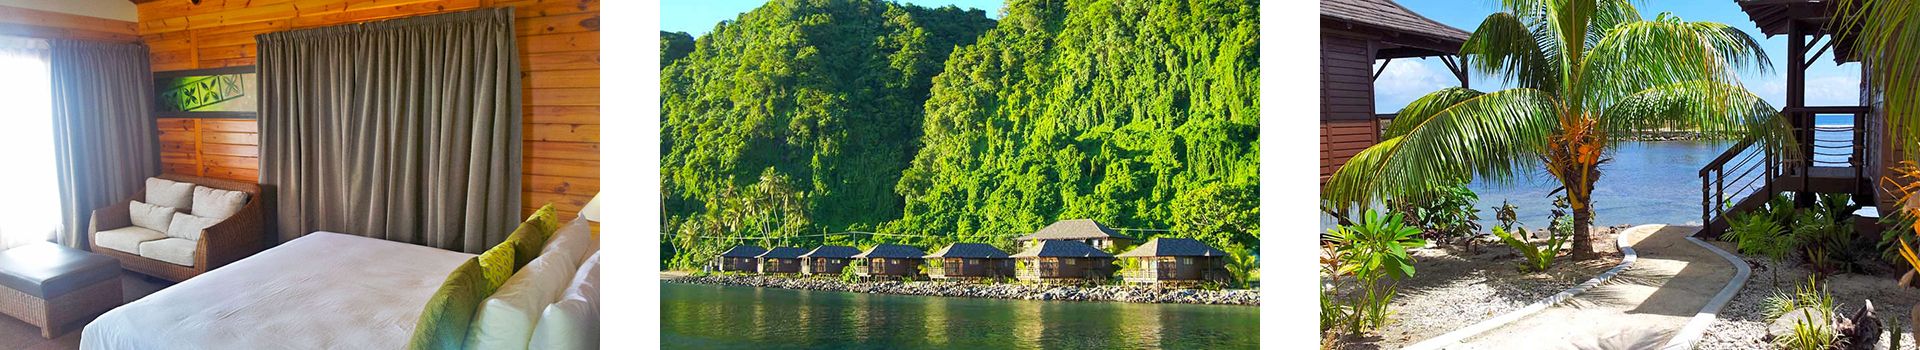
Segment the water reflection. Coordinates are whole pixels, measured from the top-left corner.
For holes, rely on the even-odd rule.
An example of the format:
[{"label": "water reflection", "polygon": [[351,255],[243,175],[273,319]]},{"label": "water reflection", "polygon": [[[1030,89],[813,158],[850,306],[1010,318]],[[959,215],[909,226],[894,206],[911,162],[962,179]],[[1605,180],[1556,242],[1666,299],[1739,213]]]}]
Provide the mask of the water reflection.
[{"label": "water reflection", "polygon": [[662,283],[662,347],[670,349],[804,349],[808,348],[887,349],[1005,348],[1034,349],[1133,348],[1185,348],[1224,349],[1254,348],[1258,345],[1257,307],[1155,304],[1048,302],[963,298],[926,297],[693,285]]}]

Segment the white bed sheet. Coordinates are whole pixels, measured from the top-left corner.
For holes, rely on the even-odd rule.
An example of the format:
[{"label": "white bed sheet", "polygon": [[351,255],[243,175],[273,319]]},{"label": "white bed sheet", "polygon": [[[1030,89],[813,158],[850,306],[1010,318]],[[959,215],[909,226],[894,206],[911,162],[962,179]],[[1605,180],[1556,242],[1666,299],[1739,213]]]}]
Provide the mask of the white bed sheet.
[{"label": "white bed sheet", "polygon": [[328,232],[314,232],[108,311],[83,328],[81,349],[401,349],[408,342],[422,307],[454,268],[475,255],[378,239]]}]

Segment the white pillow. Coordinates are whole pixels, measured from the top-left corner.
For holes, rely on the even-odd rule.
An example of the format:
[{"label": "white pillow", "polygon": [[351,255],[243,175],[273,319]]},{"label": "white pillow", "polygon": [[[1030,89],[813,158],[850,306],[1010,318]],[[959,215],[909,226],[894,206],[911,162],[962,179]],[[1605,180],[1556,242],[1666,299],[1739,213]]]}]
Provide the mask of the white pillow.
[{"label": "white pillow", "polygon": [[576,219],[563,226],[558,228],[542,249],[540,256],[559,255],[577,268],[591,253],[589,249],[593,239],[590,229],[585,220]]},{"label": "white pillow", "polygon": [[599,256],[597,252],[582,265],[563,299],[546,307],[536,325],[529,345],[530,349],[597,349],[599,344],[598,311],[598,276]]},{"label": "white pillow", "polygon": [[194,184],[174,181],[157,178],[147,178],[146,185],[145,202],[160,206],[174,208],[178,210],[191,210]]},{"label": "white pillow", "polygon": [[245,205],[249,196],[247,192],[217,189],[203,186],[193,186],[191,213],[196,216],[223,219],[230,217]]},{"label": "white pillow", "polygon": [[548,305],[560,299],[577,267],[575,257],[563,252],[545,253],[544,249],[542,254],[515,273],[492,295],[482,302],[471,323],[466,344],[470,349],[525,349],[542,310]]},{"label": "white pillow", "polygon": [[222,221],[224,219],[201,217],[187,214],[175,213],[172,219],[168,229],[164,231],[168,237],[179,238],[196,241],[200,239],[204,229],[212,226]]},{"label": "white pillow", "polygon": [[173,216],[176,212],[175,208],[154,205],[135,200],[129,203],[129,218],[131,223],[136,226],[160,232],[166,232],[169,228]]}]

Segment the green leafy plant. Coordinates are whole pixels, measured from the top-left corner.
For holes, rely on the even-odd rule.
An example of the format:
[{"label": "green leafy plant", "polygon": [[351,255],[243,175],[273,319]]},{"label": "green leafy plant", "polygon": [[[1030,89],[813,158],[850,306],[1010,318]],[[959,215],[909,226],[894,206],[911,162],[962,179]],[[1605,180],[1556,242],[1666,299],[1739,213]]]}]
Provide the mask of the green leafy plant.
[{"label": "green leafy plant", "polygon": [[1832,326],[1837,305],[1830,293],[1812,276],[1808,281],[1790,293],[1776,291],[1761,302],[1761,313],[1767,320],[1775,320],[1798,312],[1800,317],[1794,324],[1791,332],[1777,336],[1772,341],[1777,348],[1788,349],[1822,350],[1830,349],[1838,339],[1838,334]]},{"label": "green leafy plant", "polygon": [[1520,252],[1525,259],[1519,266],[1520,270],[1535,272],[1544,271],[1549,268],[1566,242],[1566,236],[1554,232],[1545,245],[1537,246],[1522,239],[1517,238],[1502,227],[1496,227],[1491,231],[1504,244]]},{"label": "green leafy plant", "polygon": [[858,281],[857,269],[851,265],[843,267],[838,279],[844,283],[853,283]]},{"label": "green leafy plant", "polygon": [[1352,315],[1346,322],[1348,332],[1357,333],[1383,326],[1391,313],[1387,308],[1396,293],[1395,281],[1415,275],[1414,259],[1406,250],[1425,245],[1420,229],[1404,224],[1398,214],[1382,215],[1370,209],[1356,225],[1338,227],[1330,232],[1330,244],[1339,251],[1340,265],[1352,276],[1356,290],[1347,299]]},{"label": "green leafy plant", "polygon": [[1808,262],[1819,276],[1829,276],[1837,273],[1857,271],[1863,263],[1859,252],[1865,249],[1856,246],[1854,225],[1852,219],[1853,208],[1849,194],[1823,194],[1816,197],[1815,207],[1802,210],[1795,214],[1791,228],[1793,236],[1797,236]]},{"label": "green leafy plant", "polygon": [[1913,236],[1914,217],[1904,211],[1892,211],[1884,214],[1878,222],[1884,228],[1881,232],[1881,237],[1875,248],[1880,252],[1879,258],[1893,267],[1904,270],[1912,267],[1900,255],[1898,246],[1902,238]]},{"label": "green leafy plant", "polygon": [[[1784,264],[1789,255],[1800,247],[1800,236],[1790,234],[1784,226],[1768,215],[1744,213],[1729,214],[1730,227],[1720,239],[1736,243],[1736,249],[1743,253],[1759,255],[1771,260],[1777,265]],[[1781,267],[1769,268],[1772,274],[1772,283],[1777,286],[1779,282],[1778,272]]]},{"label": "green leafy plant", "polygon": [[1518,221],[1518,207],[1512,204],[1508,200],[1503,200],[1502,206],[1496,209],[1496,220],[1499,224],[1499,227],[1507,230],[1511,232],[1515,229],[1515,225]]},{"label": "green leafy plant", "polygon": [[1222,250],[1228,252],[1225,267],[1234,286],[1243,288],[1250,286],[1258,277],[1256,272],[1259,266],[1256,256],[1252,254],[1251,249],[1237,246],[1229,246]]},{"label": "green leafy plant", "polygon": [[[1463,184],[1456,184],[1436,188],[1417,197],[1409,203],[1404,203],[1404,212],[1411,223],[1420,227],[1424,237],[1430,240],[1440,240],[1454,238],[1470,238],[1478,234],[1481,227],[1477,222],[1479,210],[1472,206],[1478,202],[1478,195]],[[1467,250],[1472,251],[1472,239],[1464,240]]]}]

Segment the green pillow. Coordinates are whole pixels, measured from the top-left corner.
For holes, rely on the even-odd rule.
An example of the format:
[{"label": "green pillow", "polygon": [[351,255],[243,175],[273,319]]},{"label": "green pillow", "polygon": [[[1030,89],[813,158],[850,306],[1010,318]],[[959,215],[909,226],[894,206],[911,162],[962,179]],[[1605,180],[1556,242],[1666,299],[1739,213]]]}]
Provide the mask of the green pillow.
[{"label": "green pillow", "polygon": [[515,270],[526,265],[537,257],[550,237],[557,229],[559,224],[555,216],[555,210],[551,204],[547,204],[537,211],[515,229],[502,244],[513,247],[516,252],[514,259],[514,266]]},{"label": "green pillow", "polygon": [[481,290],[483,297],[491,295],[507,281],[519,268],[515,265],[516,250],[508,244],[503,243],[484,252],[477,257],[479,267],[482,272],[484,283]]},{"label": "green pillow", "polygon": [[408,345],[408,349],[463,349],[466,336],[476,312],[486,295],[481,293],[484,281],[480,264],[478,258],[471,258],[452,271],[440,287],[427,302],[416,324],[415,331]]}]

